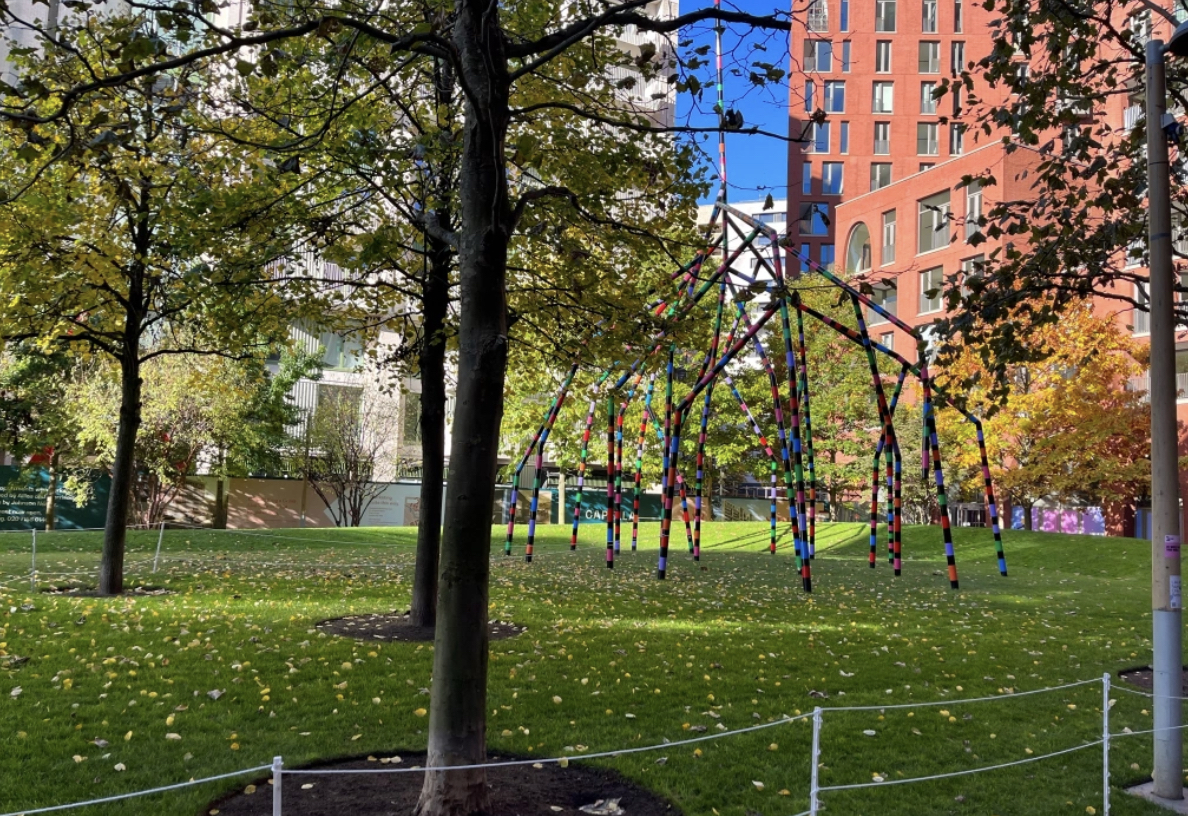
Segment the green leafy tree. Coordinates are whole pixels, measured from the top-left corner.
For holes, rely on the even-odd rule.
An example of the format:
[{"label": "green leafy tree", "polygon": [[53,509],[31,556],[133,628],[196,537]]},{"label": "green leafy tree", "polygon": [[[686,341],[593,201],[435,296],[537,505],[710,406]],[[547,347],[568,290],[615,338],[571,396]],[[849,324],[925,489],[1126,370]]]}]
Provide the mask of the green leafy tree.
[{"label": "green leafy tree", "polygon": [[[398,73],[402,65],[436,57],[450,62],[465,100],[459,168],[457,229],[448,232],[430,218],[424,226],[458,248],[459,314],[459,374],[451,460],[469,465],[451,469],[440,558],[437,635],[427,761],[433,766],[464,765],[466,769],[426,772],[418,816],[477,814],[489,810],[484,771],[485,732],[490,526],[509,331],[509,258],[518,225],[531,224],[537,208],[578,209],[597,215],[620,207],[615,189],[582,190],[578,173],[586,162],[565,163],[591,149],[585,128],[622,143],[654,131],[658,124],[644,112],[617,113],[589,105],[583,90],[591,84],[614,85],[609,68],[638,68],[647,81],[675,76],[676,87],[696,93],[706,84],[676,67],[653,61],[654,54],[629,54],[612,47],[611,36],[625,26],[667,34],[706,20],[788,31],[788,21],[710,7],[668,20],[642,14],[643,0],[631,0],[606,6],[532,4],[495,7],[477,0],[461,0],[450,7],[429,6],[414,20],[405,4],[380,10],[347,3],[330,10],[302,4],[254,9],[241,29],[211,27],[199,11],[171,4],[162,24],[173,30],[198,33],[203,46],[176,57],[164,48],[101,70],[102,80],[88,78],[26,91],[44,100],[43,111],[29,114],[27,98],[0,111],[7,118],[33,126],[55,124],[102,89],[225,54],[239,56],[234,66],[243,73],[269,73],[309,60],[312,50],[342,56],[364,52],[374,56],[377,69]],[[512,125],[528,118],[547,124],[569,150],[554,153],[556,171],[520,189],[514,187],[515,150],[522,145]],[[335,119],[343,105],[370,97],[309,94],[324,121]],[[598,56],[597,72],[568,73],[566,57],[587,51]],[[648,166],[641,164],[608,169],[608,175],[639,174],[633,188],[648,191]],[[783,72],[756,59],[749,74],[757,83],[778,79]],[[322,125],[312,122],[291,129],[296,142],[324,131]],[[557,313],[571,327],[589,327],[587,314]],[[701,57],[686,59],[685,70],[705,69],[709,62]],[[568,252],[565,240],[557,240],[557,251]],[[551,144],[543,143],[538,154],[549,155]]]},{"label": "green leafy tree", "polygon": [[[0,163],[20,197],[8,205],[0,236],[0,292],[7,304],[0,330],[7,339],[86,349],[119,365],[119,425],[111,463],[112,481],[100,573],[100,593],[122,592],[124,540],[135,478],[135,448],[142,419],[142,366],[155,358],[172,354],[247,355],[283,341],[297,308],[286,295],[280,263],[291,254],[306,213],[300,181],[291,181],[260,151],[236,150],[201,134],[191,87],[198,77],[174,74],[169,81],[148,77],[90,94],[70,108],[67,129],[8,124],[0,137]],[[116,71],[128,61],[160,55],[163,44],[149,35],[144,17],[93,20],[74,49],[52,49],[39,56],[17,54],[15,68],[25,88],[83,82],[97,71]],[[43,110],[55,108],[58,100],[40,99]],[[8,103],[17,91],[7,85]],[[317,308],[312,296],[304,307]]]},{"label": "green leafy tree", "polygon": [[[269,443],[292,447],[282,423],[295,420],[295,411],[283,403],[276,405],[276,389],[284,385],[283,377],[273,381],[260,358],[231,359],[216,355],[174,355],[151,358],[141,369],[143,383],[140,424],[134,450],[132,516],[139,524],[152,525],[164,520],[165,509],[177,499],[202,462],[214,462],[216,476],[253,461],[268,461],[261,447]],[[111,363],[95,366],[66,393],[75,409],[78,445],[87,451],[95,465],[110,470],[118,457],[119,429],[111,421],[122,399],[119,369]]]},{"label": "green leafy tree", "polygon": [[[986,190],[987,206],[980,223],[969,225],[971,245],[982,245],[986,258],[982,268],[959,283],[954,279],[946,289],[948,316],[937,323],[938,336],[951,340],[942,351],[941,367],[968,345],[980,347],[986,374],[992,375],[998,397],[1010,390],[1009,365],[1028,362],[1037,350],[1028,341],[1032,328],[1056,323],[1088,297],[1114,303],[1118,311],[1142,310],[1148,298],[1146,269],[1146,125],[1142,114],[1126,129],[1105,110],[1142,112],[1146,39],[1153,35],[1165,38],[1182,17],[1160,4],[1037,2],[1030,0],[993,0],[984,6],[992,19],[992,53],[977,55],[956,78],[942,80],[943,93],[957,97],[965,120],[984,137],[1000,141],[1013,169],[999,178],[989,171],[960,181],[958,187],[977,182]],[[1176,257],[1188,258],[1183,232],[1188,214],[1188,185],[1172,183]],[[1168,63],[1168,83],[1174,103],[1183,106],[1188,68],[1181,59]],[[1172,170],[1177,180],[1184,176],[1182,131],[1176,129],[1171,136],[1182,148]],[[1182,282],[1176,306],[1181,320],[1188,319]]]},{"label": "green leafy tree", "polygon": [[0,363],[0,435],[6,448],[24,468],[23,478],[40,483],[42,467],[48,477],[45,511],[45,529],[54,530],[56,523],[56,502],[59,485],[64,481],[80,503],[88,497],[92,472],[77,444],[78,427],[75,406],[68,393],[78,377],[82,363],[59,349],[43,349],[29,342],[21,342],[7,349]]},{"label": "green leafy tree", "polygon": [[277,474],[284,470],[286,460],[305,445],[304,441],[293,437],[290,431],[302,421],[301,411],[288,394],[300,379],[320,379],[320,355],[314,353],[284,350],[277,356],[276,373],[271,373],[260,358],[248,358],[223,367],[231,388],[217,391],[209,405],[212,414],[210,436],[212,471],[217,479],[213,519],[215,528],[225,528],[227,520],[227,479],[258,474]]}]

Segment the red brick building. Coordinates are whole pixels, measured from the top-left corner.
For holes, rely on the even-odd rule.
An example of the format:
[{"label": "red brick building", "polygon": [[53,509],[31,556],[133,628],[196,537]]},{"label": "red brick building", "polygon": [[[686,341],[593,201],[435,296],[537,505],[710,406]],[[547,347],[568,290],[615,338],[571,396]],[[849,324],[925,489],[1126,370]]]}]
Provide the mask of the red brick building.
[{"label": "red brick building", "polygon": [[[788,166],[788,241],[818,264],[831,265],[840,275],[895,281],[895,287],[876,288],[876,298],[906,324],[924,329],[943,314],[943,297],[928,294],[976,270],[977,262],[996,247],[994,242],[968,243],[980,216],[997,200],[1031,197],[1032,169],[1043,157],[1023,149],[1008,154],[999,137],[972,130],[963,90],[934,97],[940,84],[992,52],[991,14],[971,0],[813,0],[792,35],[789,104],[790,135],[804,134],[805,142],[790,144]],[[1142,117],[1142,88],[1112,99],[1105,109],[1092,112],[1122,131]],[[1178,337],[1177,366],[1185,391],[1180,402],[1181,456],[1188,454],[1188,332]],[[1147,333],[1147,314],[1101,298],[1098,311],[1114,315],[1123,329],[1141,337]],[[915,353],[907,338],[885,321],[871,326],[872,334],[907,357]],[[1137,32],[1167,39],[1171,27],[1160,19],[1153,27],[1149,11],[1119,21]],[[1115,513],[1111,532],[1134,534],[1133,518]],[[989,170],[998,184],[985,188],[962,181]],[[983,104],[1006,101],[982,84],[974,90]],[[1181,472],[1181,494],[1188,494],[1188,473]],[[1134,264],[1120,251],[1118,264]]]}]

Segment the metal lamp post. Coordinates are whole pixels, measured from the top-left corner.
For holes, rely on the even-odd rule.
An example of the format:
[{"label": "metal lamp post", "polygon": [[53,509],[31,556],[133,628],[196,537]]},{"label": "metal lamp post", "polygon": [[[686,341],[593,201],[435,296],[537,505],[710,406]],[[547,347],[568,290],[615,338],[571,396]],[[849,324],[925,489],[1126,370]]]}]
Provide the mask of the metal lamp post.
[{"label": "metal lamp post", "polygon": [[1174,298],[1168,146],[1163,127],[1166,95],[1165,55],[1188,56],[1188,22],[1179,26],[1166,44],[1154,38],[1146,46],[1146,123],[1149,196],[1149,288],[1150,346],[1152,599],[1153,618],[1154,736],[1153,794],[1173,801],[1183,799],[1181,710],[1182,610],[1180,544],[1180,507],[1176,405]]}]

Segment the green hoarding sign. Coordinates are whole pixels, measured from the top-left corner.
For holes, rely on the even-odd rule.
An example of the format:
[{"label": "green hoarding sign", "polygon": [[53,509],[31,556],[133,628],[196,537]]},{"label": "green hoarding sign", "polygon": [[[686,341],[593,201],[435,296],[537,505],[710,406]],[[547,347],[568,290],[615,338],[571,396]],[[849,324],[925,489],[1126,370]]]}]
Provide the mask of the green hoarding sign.
[{"label": "green hoarding sign", "polygon": [[[16,466],[0,466],[0,530],[43,529],[45,525],[45,505],[49,482],[48,473],[43,470],[22,474]],[[75,503],[74,497],[59,484],[56,501],[56,528],[63,529],[99,528],[105,523],[111,477],[104,473],[93,484],[89,501],[80,506]]]}]

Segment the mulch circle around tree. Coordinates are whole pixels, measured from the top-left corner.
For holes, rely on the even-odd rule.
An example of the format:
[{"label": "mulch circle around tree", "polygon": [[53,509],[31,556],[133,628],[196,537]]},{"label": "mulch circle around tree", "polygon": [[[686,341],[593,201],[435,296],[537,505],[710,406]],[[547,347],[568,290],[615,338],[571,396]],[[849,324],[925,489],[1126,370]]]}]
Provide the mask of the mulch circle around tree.
[{"label": "mulch circle around tree", "polygon": [[[563,769],[556,764],[528,765],[494,768],[487,773],[491,807],[488,816],[552,816],[556,814],[583,815],[582,807],[617,799],[618,808],[591,809],[584,813],[621,813],[625,816],[681,816],[681,812],[657,795],[629,781],[613,771],[574,763]],[[354,816],[406,816],[413,813],[424,780],[421,773],[378,773],[370,774],[282,776],[282,799],[284,816],[328,816],[339,814]],[[272,812],[272,789],[266,776],[207,806],[199,816],[216,813],[220,816],[269,816]],[[392,768],[379,763],[383,756],[321,763],[309,767],[340,770]],[[425,754],[403,755],[398,767],[410,767],[424,762]],[[488,761],[497,762],[502,758],[490,757]]]},{"label": "mulch circle around tree", "polygon": [[[395,642],[432,642],[434,638],[434,627],[412,626],[409,611],[380,614],[353,615],[325,620],[317,624],[318,629],[330,634],[359,639]],[[490,640],[500,640],[514,637],[525,631],[526,627],[507,622],[493,620],[488,622],[488,635]]]},{"label": "mulch circle around tree", "polygon": [[[1122,681],[1147,691],[1153,691],[1153,669],[1149,666],[1138,667],[1138,668],[1123,670],[1117,673]],[[1188,667],[1184,667],[1181,676],[1181,696],[1188,696]]]}]

